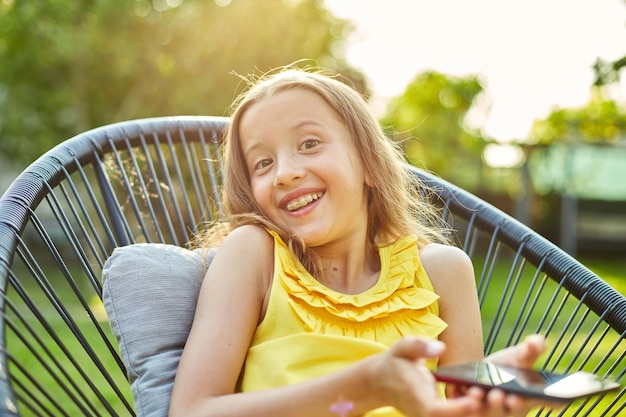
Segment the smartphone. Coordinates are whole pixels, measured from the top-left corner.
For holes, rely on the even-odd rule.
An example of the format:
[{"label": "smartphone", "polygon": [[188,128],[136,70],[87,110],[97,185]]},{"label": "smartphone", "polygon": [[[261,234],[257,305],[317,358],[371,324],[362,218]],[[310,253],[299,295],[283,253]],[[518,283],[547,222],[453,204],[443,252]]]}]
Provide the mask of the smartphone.
[{"label": "smartphone", "polygon": [[594,374],[581,371],[569,374],[558,374],[499,365],[483,361],[482,361],[440,367],[433,375],[438,381],[466,386],[478,386],[488,389],[496,387],[504,391],[528,397],[533,397],[564,402],[618,389],[621,384],[613,380],[600,378]]}]

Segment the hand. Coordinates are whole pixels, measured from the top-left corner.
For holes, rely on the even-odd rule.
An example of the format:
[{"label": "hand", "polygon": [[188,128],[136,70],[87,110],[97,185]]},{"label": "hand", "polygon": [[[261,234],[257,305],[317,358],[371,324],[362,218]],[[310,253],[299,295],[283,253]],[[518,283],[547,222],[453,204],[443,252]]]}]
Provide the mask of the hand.
[{"label": "hand", "polygon": [[[478,396],[482,397],[483,405],[483,415],[491,417],[502,416],[526,416],[529,410],[536,407],[560,408],[564,404],[544,400],[527,398],[517,395],[509,394],[497,389],[493,389],[488,392],[476,388],[472,388],[467,392],[472,391],[472,395]],[[530,335],[522,343],[494,353],[484,360],[494,363],[520,368],[532,368],[537,359],[544,351],[546,347],[545,338],[540,335]],[[475,392],[478,390],[483,391],[482,393]]]},{"label": "hand", "polygon": [[482,415],[482,390],[476,391],[469,395],[447,400],[439,396],[435,380],[432,374],[424,365],[424,359],[437,357],[445,350],[445,345],[440,342],[416,337],[402,339],[394,344],[388,351],[377,357],[377,363],[372,374],[372,383],[374,391],[381,399],[384,404],[392,405],[409,417],[422,417],[426,416],[437,417],[469,417]]},{"label": "hand", "polygon": [[519,368],[532,368],[538,357],[542,354],[546,347],[545,338],[541,335],[535,334],[527,337],[519,344],[494,353],[488,356],[485,360],[496,364],[506,365]]}]

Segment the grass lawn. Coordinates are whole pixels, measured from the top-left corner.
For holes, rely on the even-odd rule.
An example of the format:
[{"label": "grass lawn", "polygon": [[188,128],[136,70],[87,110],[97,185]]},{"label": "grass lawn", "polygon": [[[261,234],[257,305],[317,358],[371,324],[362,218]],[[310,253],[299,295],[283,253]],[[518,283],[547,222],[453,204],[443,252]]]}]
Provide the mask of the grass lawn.
[{"label": "grass lawn", "polygon": [[[36,400],[20,395],[23,415],[58,415],[56,404],[81,404],[70,411],[69,416],[91,414],[91,409],[104,410],[104,403],[109,403],[113,411],[121,415],[130,415],[118,395],[109,387],[110,383],[101,376],[100,366],[113,371],[111,375],[114,384],[122,387],[122,397],[132,403],[130,392],[125,376],[106,347],[90,319],[70,289],[60,283],[57,288],[58,295],[75,321],[76,329],[72,332],[43,290],[33,284],[27,284],[26,290],[32,301],[43,313],[39,321],[28,312],[23,317],[28,326],[20,321],[19,317],[12,315],[13,327],[7,331],[8,347],[12,359],[10,364],[11,372],[18,377],[22,386],[17,388],[17,393],[34,392]],[[499,278],[490,282],[486,289],[480,288],[486,340],[497,349],[505,345],[510,334],[526,335],[535,331],[547,312],[555,316],[539,327],[542,332],[549,328],[549,342],[558,344],[558,350],[545,361],[576,366],[584,361],[584,369],[594,369],[602,360],[602,354],[616,343],[617,335],[609,335],[603,338],[588,336],[594,325],[594,317],[575,312],[576,323],[572,325],[561,319],[561,315],[567,317],[577,308],[576,300],[567,299],[551,305],[552,294],[560,294],[555,283],[550,280],[535,284],[542,287],[541,295],[535,301],[539,307],[531,311],[520,296],[533,291],[533,268],[524,267],[517,284],[507,285],[501,278],[508,277],[512,260],[505,258],[493,266],[493,276]],[[626,269],[623,261],[591,258],[582,260],[591,269],[624,294],[626,290]],[[98,300],[91,294],[88,301],[108,340],[116,346]],[[80,334],[93,344],[94,352],[103,364],[96,363],[87,355],[76,333]],[[603,410],[612,402],[609,395],[594,407],[579,402],[584,409],[593,408],[589,415],[596,415],[595,410]],[[558,340],[557,336],[563,328],[569,335],[574,326],[579,327],[572,339]],[[48,334],[57,334],[64,346],[60,349]],[[480,278],[484,264],[476,262],[477,277]],[[488,328],[492,322],[498,330],[496,335],[492,335]],[[93,292],[86,284],[80,291]],[[18,308],[26,308],[26,303],[17,303]],[[580,354],[576,353],[575,345],[581,347]],[[31,356],[31,350],[37,351],[37,357]],[[600,366],[600,372],[606,371],[606,366]],[[622,351],[626,348],[622,342],[619,347]],[[100,391],[91,386],[105,387]],[[77,381],[74,387],[68,381]],[[554,309],[560,309],[558,314],[554,314]],[[572,415],[569,411],[562,415]],[[52,279],[57,283],[62,280]],[[503,309],[505,303],[509,308]]]},{"label": "grass lawn", "polygon": [[[14,382],[14,387],[22,416],[48,415],[52,416],[119,415],[130,415],[126,409],[121,398],[132,404],[130,389],[125,375],[110,350],[117,351],[117,346],[103,311],[102,304],[89,284],[85,283],[78,284],[93,315],[93,319],[88,315],[77,297],[62,277],[52,277],[50,281],[55,288],[38,286],[29,274],[17,268],[16,274],[22,277],[24,285],[17,290],[13,286],[7,291],[12,303],[8,306],[6,335],[9,354],[9,366]],[[25,295],[23,299],[17,297],[18,291]],[[70,324],[64,317],[71,317]],[[107,370],[105,377],[101,369]],[[118,394],[112,386],[117,386]]]},{"label": "grass lawn", "polygon": [[[534,332],[547,335],[549,352],[539,360],[547,371],[568,372],[579,368],[602,375],[606,373],[617,374],[611,367],[616,365],[618,373],[625,366],[619,362],[619,357],[626,349],[626,342],[588,309],[551,279],[543,280],[532,265],[516,265],[513,257],[502,256],[495,265],[486,264],[478,259],[474,260],[478,283],[478,289],[484,325],[484,337],[488,350],[497,350],[510,344],[512,335],[514,341]],[[587,266],[623,294],[626,293],[626,270],[623,260],[590,258],[582,260]],[[615,393],[600,398],[596,397],[590,402],[579,400],[561,415],[570,416],[579,408],[590,413],[584,415],[599,416],[608,408],[615,411],[619,404],[613,404]],[[482,277],[483,271],[491,272],[493,278],[487,282],[488,277]],[[604,354],[613,349],[614,353],[607,361]]]}]

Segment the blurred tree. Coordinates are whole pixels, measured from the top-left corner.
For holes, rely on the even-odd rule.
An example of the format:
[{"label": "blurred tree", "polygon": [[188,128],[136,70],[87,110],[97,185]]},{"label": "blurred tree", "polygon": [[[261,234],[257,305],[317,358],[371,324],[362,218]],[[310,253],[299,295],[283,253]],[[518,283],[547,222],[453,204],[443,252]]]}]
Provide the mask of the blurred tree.
[{"label": "blurred tree", "polygon": [[85,2],[0,0],[0,152],[25,164],[61,140],[84,130],[115,121],[151,116],[185,114],[225,115],[236,91],[244,87],[238,74],[259,73],[306,58],[312,59],[306,63],[337,70],[353,78],[355,83],[364,88],[364,76],[346,65],[343,59],[342,42],[353,28],[348,22],[336,18],[327,11],[320,0],[272,0],[256,1],[234,0],[96,0]]},{"label": "blurred tree", "polygon": [[409,160],[414,165],[423,167],[452,182],[470,190],[475,190],[480,186],[483,173],[482,154],[486,144],[486,140],[479,131],[473,130],[466,125],[466,117],[477,97],[484,90],[478,78],[474,76],[462,78],[448,76],[434,71],[427,71],[417,75],[408,86],[402,95],[391,100],[382,121],[383,126],[401,142]]},{"label": "blurred tree", "polygon": [[535,120],[528,139],[524,142],[524,146],[545,145],[566,141],[577,141],[591,143],[610,143],[625,139],[626,125],[626,108],[615,101],[604,97],[601,87],[592,87],[592,95],[590,101],[584,106],[577,108],[556,108],[544,119]]},{"label": "blurred tree", "polygon": [[[593,85],[598,87],[608,85],[617,82],[619,83],[621,70],[626,67],[626,55],[613,61],[608,61],[601,58],[598,58],[593,66],[593,68],[595,75],[595,79]],[[623,2],[626,6],[626,0]]]},{"label": "blurred tree", "polygon": [[614,61],[608,61],[598,58],[593,66],[593,68],[595,75],[594,86],[601,86],[619,82],[620,76],[620,72],[626,65],[626,55]]}]

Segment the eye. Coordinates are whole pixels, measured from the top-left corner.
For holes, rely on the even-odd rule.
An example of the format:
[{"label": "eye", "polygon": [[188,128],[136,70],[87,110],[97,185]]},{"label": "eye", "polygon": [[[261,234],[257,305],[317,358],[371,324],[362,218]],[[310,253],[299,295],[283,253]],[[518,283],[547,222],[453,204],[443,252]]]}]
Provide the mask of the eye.
[{"label": "eye", "polygon": [[254,170],[260,170],[265,168],[271,165],[273,161],[270,159],[266,158],[258,161],[253,165]]},{"label": "eye", "polygon": [[319,141],[316,139],[307,139],[300,145],[300,149],[303,150],[308,150],[314,148],[319,145]]}]

